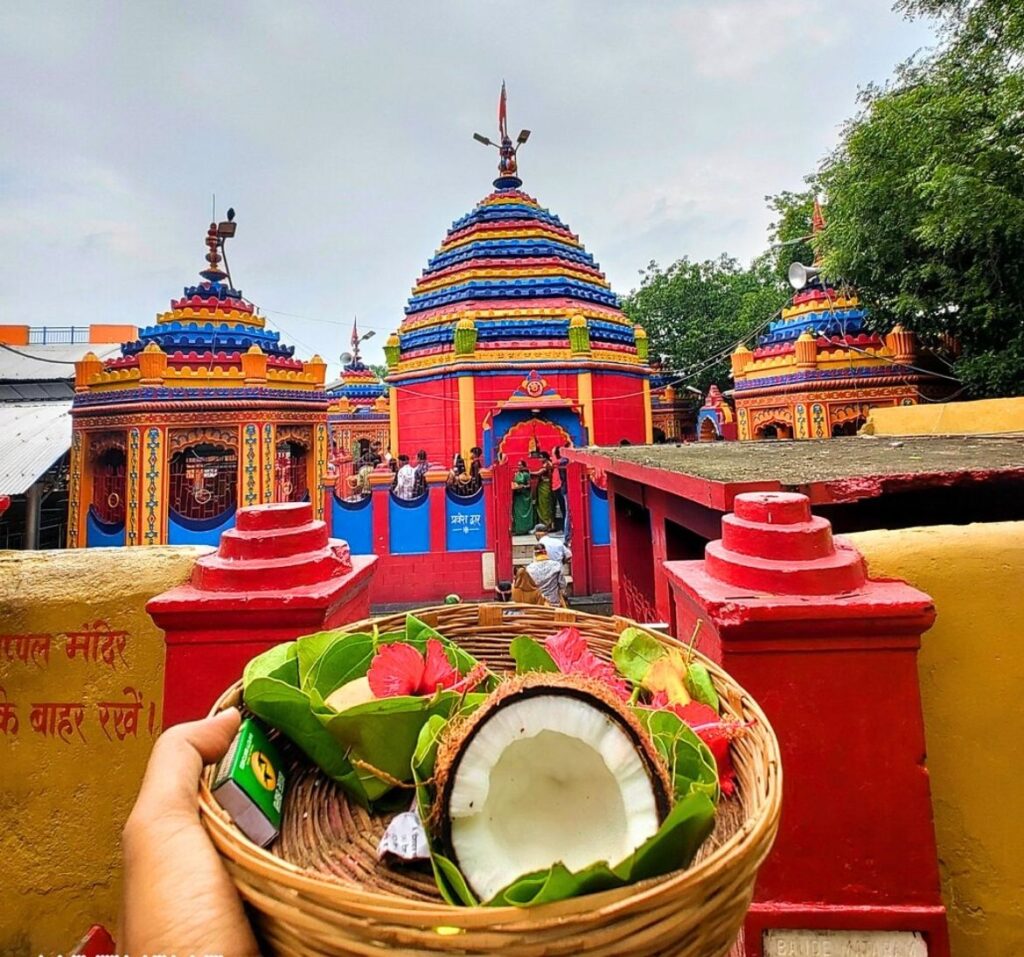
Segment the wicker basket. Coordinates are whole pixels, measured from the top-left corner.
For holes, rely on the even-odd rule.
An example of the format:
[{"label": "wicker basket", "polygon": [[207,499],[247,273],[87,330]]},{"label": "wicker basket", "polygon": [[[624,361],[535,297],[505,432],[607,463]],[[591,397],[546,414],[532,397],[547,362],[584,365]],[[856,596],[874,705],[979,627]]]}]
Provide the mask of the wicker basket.
[{"label": "wicker basket", "polygon": [[[676,957],[714,957],[727,954],[736,940],[752,896],[756,872],[771,847],[778,825],[781,797],[781,770],[777,739],[758,705],[719,668],[703,658],[712,675],[725,713],[751,723],[750,730],[731,746],[737,777],[737,797],[720,810],[716,830],[691,868],[622,888],[526,909],[510,907],[457,908],[431,898],[414,882],[405,890],[400,880],[385,884],[348,875],[373,874],[375,837],[353,842],[341,855],[352,867],[328,874],[290,862],[247,841],[209,792],[210,768],[200,786],[200,815],[244,899],[250,904],[266,951],[277,954],[358,955],[488,954],[531,955],[660,955]],[[463,604],[413,612],[493,668],[511,670],[508,642],[523,633],[542,639],[570,622],[579,628],[596,654],[608,658],[620,631],[633,622],[560,609],[510,604]],[[401,628],[405,613],[351,624],[345,630],[364,631],[374,622],[384,630]],[[343,805],[349,836],[370,825],[369,817]],[[214,711],[240,703],[240,681],[215,704]],[[326,840],[318,822],[310,828],[318,841]],[[324,789],[314,797],[326,796],[333,785],[320,775]]]}]

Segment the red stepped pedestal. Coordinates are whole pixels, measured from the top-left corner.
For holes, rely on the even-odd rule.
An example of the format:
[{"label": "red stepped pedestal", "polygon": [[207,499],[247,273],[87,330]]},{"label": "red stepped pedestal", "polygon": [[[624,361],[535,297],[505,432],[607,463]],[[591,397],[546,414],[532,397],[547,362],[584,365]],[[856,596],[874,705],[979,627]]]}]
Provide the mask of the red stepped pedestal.
[{"label": "red stepped pedestal", "polygon": [[217,552],[198,558],[190,582],[152,598],[146,607],[156,624],[166,632],[163,727],[203,716],[220,694],[239,677],[250,658],[283,641],[366,617],[369,613],[369,586],[377,560],[376,556],[351,556],[346,542],[330,539],[324,521],[314,520],[310,503],[286,503],[238,509],[235,527],[223,533]]},{"label": "red stepped pedestal", "polygon": [[830,523],[812,515],[806,495],[764,492],[737,495],[733,513],[722,518],[722,539],[708,544],[704,561],[666,562],[664,567],[673,592],[678,634],[687,636],[701,619],[698,647],[728,670],[761,704],[778,734],[783,761],[784,799],[779,837],[760,873],[746,928],[746,955],[763,957],[763,933],[771,929],[918,932],[926,938],[929,957],[949,957],[946,917],[941,898],[917,670],[920,635],[933,624],[935,612],[930,597],[900,581],[869,581],[862,557],[851,544],[832,537]]}]

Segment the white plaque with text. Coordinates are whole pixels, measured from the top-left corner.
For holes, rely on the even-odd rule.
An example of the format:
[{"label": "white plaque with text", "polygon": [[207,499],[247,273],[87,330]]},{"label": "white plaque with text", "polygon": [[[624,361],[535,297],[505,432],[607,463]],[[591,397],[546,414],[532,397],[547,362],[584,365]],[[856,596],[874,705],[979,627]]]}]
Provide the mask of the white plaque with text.
[{"label": "white plaque with text", "polygon": [[928,951],[926,941],[920,933],[905,931],[843,931],[821,930],[783,930],[775,929],[765,931],[763,941],[763,957],[927,957]]}]

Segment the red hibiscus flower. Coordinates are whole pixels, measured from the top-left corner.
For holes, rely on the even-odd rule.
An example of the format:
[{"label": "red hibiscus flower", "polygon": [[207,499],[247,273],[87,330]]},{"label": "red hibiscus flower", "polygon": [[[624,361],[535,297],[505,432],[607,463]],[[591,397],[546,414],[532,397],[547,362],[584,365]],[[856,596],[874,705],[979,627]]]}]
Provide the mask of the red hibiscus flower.
[{"label": "red hibiscus flower", "polygon": [[433,695],[437,690],[451,688],[460,680],[459,671],[450,664],[441,642],[435,639],[428,639],[425,657],[412,645],[402,642],[396,642],[383,645],[374,657],[367,674],[370,688],[376,698],[411,695]]},{"label": "red hibiscus flower", "polygon": [[600,659],[590,651],[586,641],[575,627],[567,627],[549,637],[545,642],[545,648],[562,674],[580,674],[600,680],[626,701],[630,698],[631,692],[629,685],[617,672],[612,664]]},{"label": "red hibiscus flower", "polygon": [[651,704],[653,708],[667,708],[683,720],[706,745],[714,757],[718,771],[719,783],[723,795],[728,796],[735,792],[736,773],[731,761],[730,743],[742,730],[744,726],[734,721],[724,721],[712,707],[704,703],[693,701],[683,706],[677,705],[669,706],[667,695],[663,691],[652,698]]}]

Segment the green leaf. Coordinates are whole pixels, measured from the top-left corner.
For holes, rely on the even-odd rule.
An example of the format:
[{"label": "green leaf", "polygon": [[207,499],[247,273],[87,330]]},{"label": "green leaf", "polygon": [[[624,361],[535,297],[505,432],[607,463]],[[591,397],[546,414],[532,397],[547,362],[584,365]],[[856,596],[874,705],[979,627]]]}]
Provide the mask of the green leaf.
[{"label": "green leaf", "polygon": [[713,755],[704,743],[681,718],[672,711],[661,709],[635,708],[634,713],[648,731],[672,774],[674,790],[677,801],[695,791],[705,794],[717,804],[719,797],[719,788],[717,768]]},{"label": "green leaf", "polygon": [[458,868],[452,861],[440,854],[432,854],[431,860],[439,890],[447,902],[453,905],[475,906],[479,904]]},{"label": "green leaf", "polygon": [[[340,784],[362,805],[368,805],[368,798],[355,771],[337,742],[313,713],[308,696],[291,683],[267,676],[256,676],[247,681],[244,688],[244,700],[247,707],[271,726],[277,728],[298,746],[326,775]],[[294,668],[297,679],[297,661],[293,657],[287,664]]]},{"label": "green leaf", "polygon": [[521,876],[486,903],[490,906],[510,905],[528,907],[622,886],[689,866],[699,847],[711,832],[714,822],[715,806],[706,794],[694,792],[677,802],[656,833],[631,855],[614,867],[605,862],[597,862],[576,872],[570,871],[560,862],[548,869]]},{"label": "green leaf", "polygon": [[713,708],[717,713],[720,709],[720,700],[708,670],[703,664],[692,659],[687,666],[687,670],[685,678],[685,685],[692,698]]},{"label": "green leaf", "polygon": [[297,673],[295,662],[297,650],[297,644],[294,640],[273,647],[249,661],[246,666],[243,673],[243,689],[252,680],[258,677],[274,677],[297,685],[297,681],[291,682],[292,673]]},{"label": "green leaf", "polygon": [[543,646],[533,638],[523,635],[513,639],[509,647],[510,654],[516,663],[516,673],[521,674],[527,672],[557,672],[558,668],[551,656]]},{"label": "green leaf", "polygon": [[296,642],[300,687],[304,684],[308,674],[316,661],[323,653],[330,644],[347,634],[344,630],[336,630],[321,632],[300,638]]},{"label": "green leaf", "polygon": [[665,656],[668,652],[664,644],[653,636],[635,627],[627,627],[621,634],[612,651],[612,660],[620,674],[635,684],[642,684],[654,662]]}]

